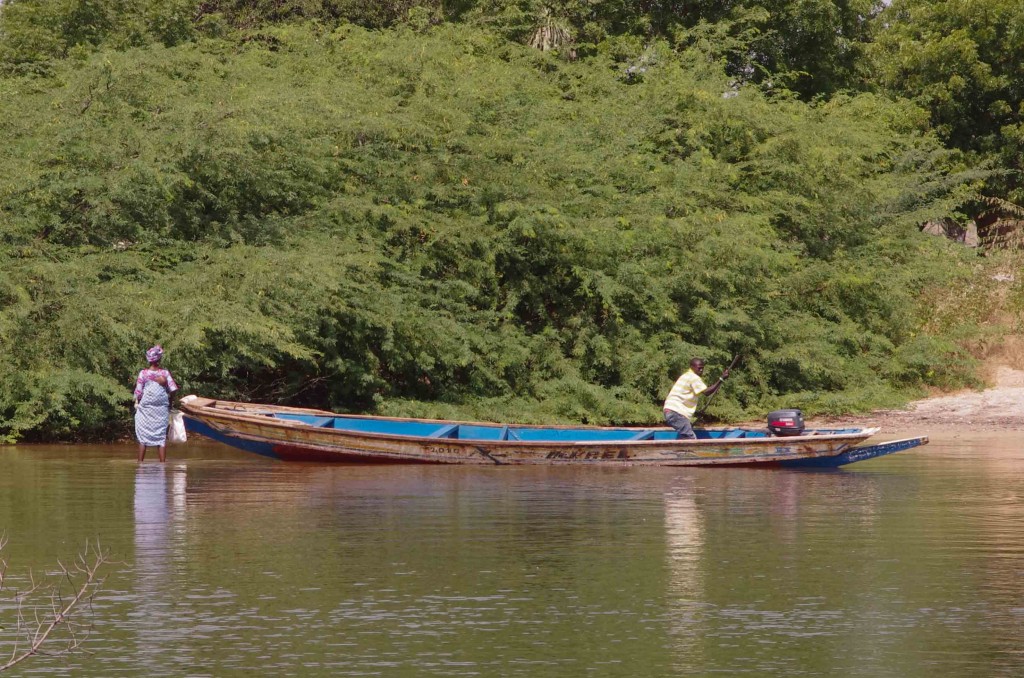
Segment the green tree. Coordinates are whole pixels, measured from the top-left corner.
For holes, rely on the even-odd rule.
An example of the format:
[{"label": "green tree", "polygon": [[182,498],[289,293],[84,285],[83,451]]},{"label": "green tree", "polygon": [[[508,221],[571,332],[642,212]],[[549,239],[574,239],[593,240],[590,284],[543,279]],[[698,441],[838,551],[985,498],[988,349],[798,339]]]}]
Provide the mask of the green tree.
[{"label": "green tree", "polygon": [[193,15],[196,4],[193,0],[145,0],[141,2],[125,0],[6,0],[0,12],[0,73],[31,74],[49,74],[57,61],[90,50],[102,44],[120,48],[143,45],[154,41],[170,46],[189,40],[194,36]]},{"label": "green tree", "polygon": [[877,19],[877,37],[870,50],[876,81],[883,90],[912,100],[929,112],[931,125],[946,143],[970,153],[978,163],[987,163],[1000,170],[987,181],[987,193],[1019,203],[1024,202],[1024,187],[1021,172],[1024,167],[1024,124],[1020,118],[1024,92],[1024,5],[1014,0],[895,0]]},{"label": "green tree", "polygon": [[598,51],[616,54],[623,60],[637,59],[653,41],[668,40],[680,50],[696,46],[726,64],[727,72],[739,82],[762,83],[772,89],[788,88],[807,98],[863,86],[863,48],[870,35],[870,19],[881,7],[875,0],[800,0],[656,1],[628,2],[612,0],[597,3],[578,0],[547,2],[539,0],[482,0],[465,15],[501,29],[507,37],[527,44],[553,22],[573,37],[574,49],[584,56]]},{"label": "green tree", "polygon": [[699,48],[678,53],[655,41],[642,79],[625,79],[618,55],[599,52],[573,62],[463,23],[377,30],[299,21],[166,46],[98,47],[50,64],[52,78],[24,75],[1,77],[0,214],[0,432],[7,440],[115,436],[129,421],[130,389],[144,349],[158,340],[168,349],[167,364],[188,392],[361,411],[526,421],[651,422],[665,391],[693,353],[717,365],[742,350],[745,364],[711,412],[718,417],[754,416],[783,403],[832,412],[896,404],[923,386],[967,383],[971,371],[957,343],[924,328],[931,312],[923,292],[954,285],[972,272],[965,254],[918,232],[920,221],[947,213],[970,197],[977,175],[960,170],[958,157],[915,129],[917,107],[867,94],[809,103],[731,85],[734,78]]}]

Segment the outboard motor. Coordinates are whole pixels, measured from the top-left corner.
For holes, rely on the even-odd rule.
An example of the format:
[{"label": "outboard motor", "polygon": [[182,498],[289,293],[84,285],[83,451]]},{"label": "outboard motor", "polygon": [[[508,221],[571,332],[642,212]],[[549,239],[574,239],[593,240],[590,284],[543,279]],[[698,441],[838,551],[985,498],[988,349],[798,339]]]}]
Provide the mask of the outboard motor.
[{"label": "outboard motor", "polygon": [[769,431],[776,436],[798,436],[803,434],[805,427],[801,409],[784,409],[775,411],[769,413],[767,418]]}]

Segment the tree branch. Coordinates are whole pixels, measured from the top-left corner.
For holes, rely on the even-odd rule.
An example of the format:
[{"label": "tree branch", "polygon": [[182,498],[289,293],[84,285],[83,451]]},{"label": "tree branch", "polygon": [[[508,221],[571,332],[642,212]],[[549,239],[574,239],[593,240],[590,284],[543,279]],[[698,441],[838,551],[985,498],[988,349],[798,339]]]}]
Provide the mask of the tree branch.
[{"label": "tree branch", "polygon": [[[80,648],[87,635],[79,633],[80,624],[75,620],[74,613],[83,601],[89,600],[102,585],[103,580],[99,575],[100,570],[108,561],[108,554],[98,542],[94,546],[87,542],[84,549],[70,566],[58,561],[60,572],[56,582],[48,583],[44,580],[37,581],[33,573],[29,573],[30,584],[27,590],[16,593],[18,637],[24,635],[29,645],[22,650],[17,640],[7,663],[0,665],[0,673],[41,652],[43,646],[59,628],[63,627],[68,636],[65,653]],[[49,609],[46,615],[40,615],[40,607],[32,607],[32,624],[27,623],[26,610],[30,597],[42,590],[49,590]],[[0,589],[7,565],[6,561],[0,558]],[[73,593],[70,598],[65,598],[63,587],[67,583]],[[6,536],[0,536],[0,551],[6,544]]]}]

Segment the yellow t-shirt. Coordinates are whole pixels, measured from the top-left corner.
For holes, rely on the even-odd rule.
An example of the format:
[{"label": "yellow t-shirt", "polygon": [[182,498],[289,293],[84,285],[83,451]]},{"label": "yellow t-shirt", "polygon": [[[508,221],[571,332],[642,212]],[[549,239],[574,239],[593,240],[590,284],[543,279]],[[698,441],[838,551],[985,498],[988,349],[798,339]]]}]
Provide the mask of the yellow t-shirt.
[{"label": "yellow t-shirt", "polygon": [[708,388],[699,376],[690,369],[679,377],[672,388],[664,404],[664,409],[674,411],[692,419],[697,406],[697,396]]}]

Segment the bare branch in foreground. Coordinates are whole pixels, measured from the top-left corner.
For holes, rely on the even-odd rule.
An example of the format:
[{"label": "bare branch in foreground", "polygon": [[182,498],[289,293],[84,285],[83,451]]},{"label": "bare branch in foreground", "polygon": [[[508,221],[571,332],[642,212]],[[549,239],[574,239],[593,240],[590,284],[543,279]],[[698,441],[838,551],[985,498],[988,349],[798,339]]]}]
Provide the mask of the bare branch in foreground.
[{"label": "bare branch in foreground", "polygon": [[[58,631],[63,637],[63,652],[70,652],[80,648],[87,637],[88,625],[80,619],[79,611],[83,604],[90,602],[105,580],[99,576],[100,570],[108,561],[108,552],[97,543],[91,544],[87,542],[83,550],[70,565],[58,561],[59,571],[49,578],[37,579],[33,573],[29,572],[29,584],[26,589],[11,593],[16,605],[17,631],[15,645],[7,662],[0,666],[0,673],[41,652],[44,644],[57,638]],[[0,556],[0,590],[2,590],[7,567],[7,561]],[[0,534],[0,552],[7,543],[6,537]],[[35,602],[42,596],[47,602]]]}]

